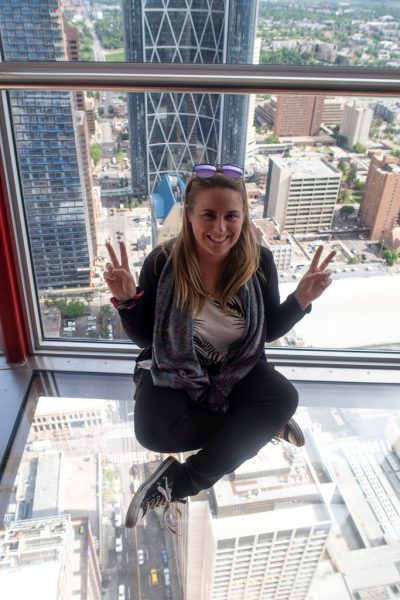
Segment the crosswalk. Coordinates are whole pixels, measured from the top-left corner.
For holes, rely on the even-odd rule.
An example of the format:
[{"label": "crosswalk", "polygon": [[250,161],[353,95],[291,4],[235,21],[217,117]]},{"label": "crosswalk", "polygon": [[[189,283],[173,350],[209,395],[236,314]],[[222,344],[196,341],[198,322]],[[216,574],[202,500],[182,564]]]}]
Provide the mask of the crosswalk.
[{"label": "crosswalk", "polygon": [[106,434],[107,439],[114,439],[131,438],[131,439],[135,437],[134,428],[132,427],[113,427],[109,432],[108,430],[107,435]]},{"label": "crosswalk", "polygon": [[141,451],[139,452],[132,452],[103,454],[104,458],[115,464],[135,463],[135,464],[148,462],[149,458],[149,453],[146,451]]}]

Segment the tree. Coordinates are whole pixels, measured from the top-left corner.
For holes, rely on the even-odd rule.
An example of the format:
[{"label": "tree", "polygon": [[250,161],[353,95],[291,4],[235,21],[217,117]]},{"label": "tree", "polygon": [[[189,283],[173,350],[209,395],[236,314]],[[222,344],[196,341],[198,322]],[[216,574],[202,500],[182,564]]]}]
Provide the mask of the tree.
[{"label": "tree", "polygon": [[349,171],[347,177],[347,185],[351,187],[353,187],[356,181],[357,177],[357,167],[355,163],[351,163]]},{"label": "tree", "polygon": [[91,157],[95,166],[99,163],[102,156],[102,149],[100,144],[96,143],[95,143],[90,146],[90,149]]},{"label": "tree", "polygon": [[97,109],[98,115],[100,118],[104,117],[104,107],[98,107]]},{"label": "tree", "polygon": [[355,182],[354,186],[356,190],[363,191],[365,188],[365,182],[358,179]]},{"label": "tree", "polygon": [[340,158],[338,162],[338,169],[342,171],[342,172],[345,177],[346,178],[350,170],[350,166],[349,162],[345,159],[344,158]]},{"label": "tree", "polygon": [[391,154],[393,154],[391,155],[397,158],[400,158],[400,150],[393,150]]},{"label": "tree", "polygon": [[265,143],[270,144],[280,143],[279,142],[279,137],[274,135],[271,135],[267,137],[266,136]]},{"label": "tree", "polygon": [[100,312],[103,318],[109,318],[111,315],[111,307],[109,304],[105,304],[100,307]]},{"label": "tree", "polygon": [[382,255],[385,260],[387,265],[392,267],[397,260],[398,258],[398,251],[394,249],[390,250],[383,250]]},{"label": "tree", "polygon": [[362,154],[366,153],[367,149],[365,146],[359,143],[356,143],[353,147],[353,151],[358,154]]},{"label": "tree", "polygon": [[87,312],[87,307],[82,301],[75,300],[68,302],[65,300],[58,300],[53,303],[60,309],[62,317],[71,318],[76,318],[85,315]]},{"label": "tree", "polygon": [[349,263],[347,264],[355,264],[359,263],[359,261],[358,257],[354,256],[350,258],[349,258],[347,262]]},{"label": "tree", "polygon": [[119,163],[121,164],[124,160],[125,156],[125,152],[123,150],[119,149],[116,153],[116,158],[118,162]]},{"label": "tree", "polygon": [[350,197],[346,188],[344,187],[343,186],[339,193],[338,198],[338,203],[346,203],[350,201]]},{"label": "tree", "polygon": [[341,217],[346,220],[350,215],[354,214],[355,210],[353,206],[349,205],[345,205],[341,207],[339,211]]}]

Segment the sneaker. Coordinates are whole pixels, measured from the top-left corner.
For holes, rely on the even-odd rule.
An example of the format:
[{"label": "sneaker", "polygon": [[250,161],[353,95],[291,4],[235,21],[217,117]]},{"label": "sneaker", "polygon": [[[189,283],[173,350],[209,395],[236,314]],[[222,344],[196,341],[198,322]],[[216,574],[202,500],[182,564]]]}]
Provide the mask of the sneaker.
[{"label": "sneaker", "polygon": [[[176,530],[167,522],[166,517],[172,502],[186,503],[186,500],[172,498],[172,487],[173,481],[170,473],[174,471],[172,467],[181,464],[173,457],[169,455],[158,468],[138,489],[134,495],[127,511],[125,522],[125,527],[130,528],[136,526],[137,522],[146,515],[147,512],[159,506],[164,506],[163,517],[164,524],[169,531],[176,534]],[[179,508],[177,508],[178,515],[181,515]]]},{"label": "sneaker", "polygon": [[276,444],[281,441],[285,441],[297,447],[302,447],[305,443],[304,435],[299,425],[294,419],[290,419],[286,425],[272,438],[272,442]]}]

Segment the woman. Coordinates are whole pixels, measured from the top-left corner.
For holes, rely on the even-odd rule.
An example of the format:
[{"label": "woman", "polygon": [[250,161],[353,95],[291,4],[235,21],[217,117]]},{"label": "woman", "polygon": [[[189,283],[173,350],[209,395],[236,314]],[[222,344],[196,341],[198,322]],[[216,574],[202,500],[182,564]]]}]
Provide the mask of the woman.
[{"label": "woman", "polygon": [[319,265],[322,247],[318,248],[309,268],[293,293],[280,305],[277,273],[271,252],[258,244],[251,226],[242,167],[235,165],[196,165],[185,191],[182,230],[175,240],[154,249],[145,260],[140,276],[138,289],[129,268],[126,247],[120,242],[121,261],[110,244],[106,244],[112,261],[107,264],[104,277],[113,295],[111,301],[118,310],[127,335],[139,346],[145,348],[137,360],[135,371],[135,432],[138,440],[145,448],[168,454],[199,449],[182,464],[170,455],[136,492],[127,513],[125,526],[131,527],[152,508],[164,505],[164,515],[171,502],[183,502],[185,498],[211,486],[222,477],[256,454],[267,443],[277,437],[301,446],[304,442],[300,429],[291,418],[297,408],[298,394],[290,382],[266,362],[264,344],[286,334],[311,308],[311,304],[331,283],[328,265],[335,253],[331,252]]}]

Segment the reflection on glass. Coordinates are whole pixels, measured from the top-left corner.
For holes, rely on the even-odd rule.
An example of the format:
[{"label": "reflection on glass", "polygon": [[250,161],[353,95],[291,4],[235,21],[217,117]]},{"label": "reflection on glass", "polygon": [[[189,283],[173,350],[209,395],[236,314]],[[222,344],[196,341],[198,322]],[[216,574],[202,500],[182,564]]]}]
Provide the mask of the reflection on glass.
[{"label": "reflection on glass", "polygon": [[286,443],[268,444],[254,457],[206,491],[190,499],[179,522],[179,536],[171,535],[162,524],[162,511],[150,511],[133,531],[123,527],[126,508],[135,490],[165,458],[140,446],[133,435],[133,401],[82,398],[40,397],[6,511],[0,538],[0,583],[5,581],[16,597],[25,588],[33,598],[45,578],[51,598],[81,596],[100,598],[102,590],[111,599],[125,592],[125,598],[190,598],[195,589],[199,600],[216,600],[220,598],[255,600],[272,597],[326,600],[334,590],[340,600],[379,596],[399,588],[398,553],[400,539],[400,415],[392,410],[320,408],[299,408],[296,417],[306,435],[306,446],[300,449]]}]

